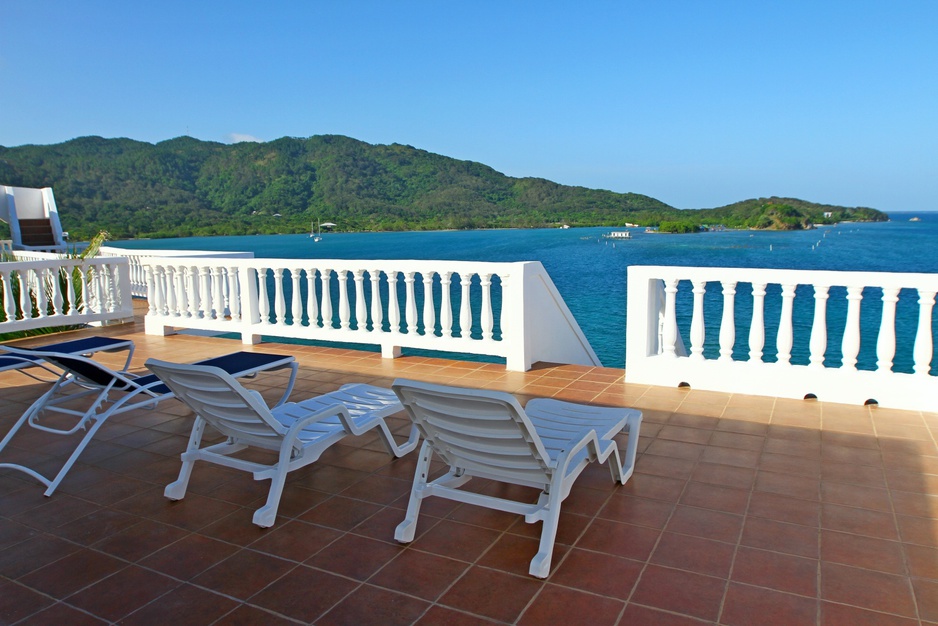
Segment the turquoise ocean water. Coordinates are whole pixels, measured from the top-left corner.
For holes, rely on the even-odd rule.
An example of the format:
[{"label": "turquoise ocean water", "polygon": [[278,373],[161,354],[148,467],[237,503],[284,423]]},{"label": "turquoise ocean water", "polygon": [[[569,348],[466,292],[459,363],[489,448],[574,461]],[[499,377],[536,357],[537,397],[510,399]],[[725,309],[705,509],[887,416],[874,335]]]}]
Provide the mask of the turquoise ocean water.
[{"label": "turquoise ocean water", "polygon": [[[846,223],[809,231],[781,232],[724,231],[685,235],[644,234],[643,229],[633,229],[633,239],[612,244],[600,236],[611,229],[595,228],[387,233],[328,233],[316,244],[306,235],[270,235],[122,241],[112,243],[120,248],[249,251],[262,258],[411,259],[442,259],[504,262],[538,260],[545,267],[604,365],[623,367],[625,350],[626,270],[629,265],[673,265],[938,273],[938,213],[893,214],[889,223]],[[913,298],[904,293],[899,305],[897,333],[914,333],[918,310]],[[869,367],[875,360],[875,335],[863,337],[859,365]],[[796,339],[792,360],[806,360],[807,338]],[[899,352],[896,357],[896,370],[911,371],[911,355]],[[876,314],[876,293],[864,294],[864,313]],[[829,345],[828,360],[836,361],[839,339],[834,332]],[[709,309],[721,306],[716,299],[708,297],[707,319],[720,314]],[[832,289],[830,318],[838,317],[836,292]],[[748,325],[737,329],[738,342],[745,341]],[[708,336],[707,355],[713,354],[716,339]],[[745,311],[737,310],[738,324],[745,323]],[[915,215],[922,219],[916,223],[908,220]],[[811,326],[808,318],[801,325]]]}]

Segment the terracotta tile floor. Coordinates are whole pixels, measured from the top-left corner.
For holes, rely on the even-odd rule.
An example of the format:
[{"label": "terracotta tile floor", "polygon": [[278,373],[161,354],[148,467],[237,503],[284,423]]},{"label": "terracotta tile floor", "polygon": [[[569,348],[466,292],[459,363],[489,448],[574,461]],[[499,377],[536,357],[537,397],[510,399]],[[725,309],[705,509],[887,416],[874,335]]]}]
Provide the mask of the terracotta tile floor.
[{"label": "terracotta tile floor", "polygon": [[[164,485],[175,478],[191,421],[184,407],[173,401],[110,420],[51,499],[27,476],[0,469],[0,624],[175,624],[544,624],[938,624],[938,415],[631,385],[619,370],[569,366],[539,367],[525,374],[505,372],[502,366],[413,357],[384,362],[377,354],[266,343],[252,349],[296,355],[301,364],[294,399],[326,392],[352,380],[387,386],[396,376],[505,390],[523,396],[530,391],[578,401],[639,407],[645,415],[636,472],[627,486],[613,486],[605,467],[588,468],[565,503],[550,576],[545,582],[526,575],[539,530],[516,516],[443,501],[427,501],[413,544],[402,546],[393,541],[393,529],[402,519],[415,459],[390,459],[374,436],[343,440],[315,464],[290,476],[275,527],[253,527],[250,517],[266,496],[266,486],[237,471],[197,465],[186,499],[172,504],[161,495]],[[139,323],[82,332],[133,337],[137,369],[150,356],[186,362],[244,348],[237,341],[190,336],[146,337]],[[0,374],[0,433],[4,433],[45,386],[12,372]],[[30,458],[38,467],[55,468],[63,456],[63,445],[29,432],[1,454],[1,459]],[[286,381],[283,374],[271,373],[248,384],[273,401]],[[391,418],[396,433],[405,433],[409,425],[403,416]],[[102,360],[118,366],[120,355],[99,355]]]}]

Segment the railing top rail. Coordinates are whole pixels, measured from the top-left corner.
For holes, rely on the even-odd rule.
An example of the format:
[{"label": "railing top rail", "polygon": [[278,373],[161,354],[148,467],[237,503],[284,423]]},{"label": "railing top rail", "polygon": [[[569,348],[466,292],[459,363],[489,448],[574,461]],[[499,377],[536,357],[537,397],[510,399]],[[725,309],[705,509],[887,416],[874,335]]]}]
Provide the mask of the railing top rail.
[{"label": "railing top rail", "polygon": [[170,257],[191,258],[206,257],[229,258],[254,258],[254,253],[249,251],[221,251],[199,250],[178,250],[136,249],[122,248],[111,246],[103,246],[100,253],[121,256],[148,257]]},{"label": "railing top rail", "polygon": [[629,268],[630,277],[640,278],[679,279],[695,279],[709,281],[735,280],[741,282],[760,282],[770,284],[811,284],[829,286],[861,286],[895,288],[917,288],[938,289],[938,273],[910,273],[859,271],[746,268],[683,266],[640,266],[636,265]]},{"label": "railing top rail", "polygon": [[37,269],[60,266],[91,266],[110,265],[128,261],[127,257],[113,257],[78,259],[80,258],[49,257],[51,258],[36,260],[20,260],[0,263],[0,267],[13,270],[20,269]]},{"label": "railing top rail", "polygon": [[[227,267],[275,267],[304,269],[309,268],[341,270],[353,269],[387,271],[441,272],[446,271],[457,273],[463,272],[480,273],[507,274],[514,270],[520,270],[524,265],[537,262],[527,261],[503,262],[437,260],[406,260],[329,259],[255,258],[251,259],[231,258],[217,258],[218,264]],[[140,263],[155,265],[186,265],[205,266],[213,258],[209,257],[143,257]]]}]

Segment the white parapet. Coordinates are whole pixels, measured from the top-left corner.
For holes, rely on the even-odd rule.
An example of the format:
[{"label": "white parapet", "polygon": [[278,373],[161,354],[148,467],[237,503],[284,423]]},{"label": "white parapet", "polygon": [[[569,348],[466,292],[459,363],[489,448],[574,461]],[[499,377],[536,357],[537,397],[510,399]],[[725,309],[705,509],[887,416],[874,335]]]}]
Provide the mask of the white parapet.
[{"label": "white parapet", "polygon": [[133,309],[130,288],[128,259],[119,257],[103,259],[70,259],[47,253],[43,259],[0,263],[0,333],[92,323],[104,323],[133,319]]},{"label": "white parapet", "polygon": [[386,358],[399,356],[403,348],[410,348],[503,357],[509,370],[524,371],[539,361],[600,365],[596,355],[540,262],[496,263],[416,260],[260,259],[198,257],[175,258],[151,256],[138,259],[145,276],[149,309],[146,318],[146,333],[165,334],[181,328],[240,333],[244,343],[257,343],[262,335],[300,339],[378,345]]},{"label": "white parapet", "polygon": [[[626,380],[630,382],[792,398],[816,397],[824,401],[847,403],[877,402],[880,406],[927,411],[938,411],[938,378],[931,373],[934,356],[932,315],[938,283],[936,274],[855,272],[726,268],[631,266],[628,273]],[[894,364],[898,355],[906,362],[904,368]]]}]

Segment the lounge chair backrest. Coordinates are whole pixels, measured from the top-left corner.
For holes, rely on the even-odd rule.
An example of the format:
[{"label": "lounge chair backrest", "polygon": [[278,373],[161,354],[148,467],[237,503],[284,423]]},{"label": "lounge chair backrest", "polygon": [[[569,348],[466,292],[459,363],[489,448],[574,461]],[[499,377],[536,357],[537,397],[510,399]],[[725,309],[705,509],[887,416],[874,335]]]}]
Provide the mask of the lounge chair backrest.
[{"label": "lounge chair backrest", "polygon": [[392,386],[424,438],[445,463],[475,476],[534,483],[549,483],[551,474],[550,457],[532,425],[515,398],[507,393],[474,389],[468,389],[410,381],[396,380]]},{"label": "lounge chair backrest", "polygon": [[246,389],[233,377],[220,368],[210,366],[181,364],[149,359],[147,365],[174,393],[184,403],[225,436],[232,437],[267,448],[278,449],[287,430],[272,414],[260,394]]},{"label": "lounge chair backrest", "polygon": [[36,349],[4,347],[6,351],[17,356],[34,360],[42,360],[53,363],[83,381],[96,386],[105,387],[118,379],[115,388],[122,389],[128,386],[127,379],[117,374],[112,370],[91,359],[82,356]]}]

